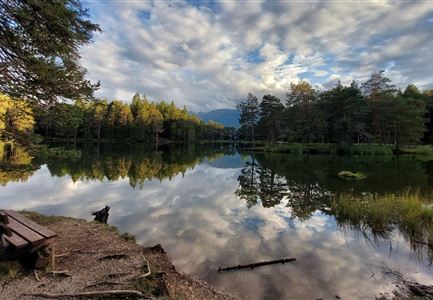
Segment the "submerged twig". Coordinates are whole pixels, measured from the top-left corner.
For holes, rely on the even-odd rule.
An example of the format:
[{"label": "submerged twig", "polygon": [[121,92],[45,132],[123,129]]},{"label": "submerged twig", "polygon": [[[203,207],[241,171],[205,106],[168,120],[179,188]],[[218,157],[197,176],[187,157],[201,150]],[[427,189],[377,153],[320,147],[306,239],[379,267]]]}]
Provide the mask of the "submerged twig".
[{"label": "submerged twig", "polygon": [[278,263],[284,264],[284,263],[296,261],[296,258],[283,258],[285,259],[281,259],[268,261],[253,263],[245,265],[241,265],[230,267],[224,267],[226,268],[219,267],[218,272],[229,271],[234,270],[245,269],[249,268],[252,269],[263,266],[274,264],[280,264]]}]

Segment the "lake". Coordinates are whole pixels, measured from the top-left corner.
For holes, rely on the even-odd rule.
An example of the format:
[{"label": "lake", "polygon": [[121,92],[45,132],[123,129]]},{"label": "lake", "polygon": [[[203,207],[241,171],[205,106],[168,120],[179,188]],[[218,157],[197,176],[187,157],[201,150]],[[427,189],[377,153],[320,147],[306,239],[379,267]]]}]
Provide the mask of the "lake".
[{"label": "lake", "polygon": [[[10,166],[0,171],[0,208],[20,210],[31,210],[50,215],[60,215],[93,220],[89,213],[107,205],[111,207],[109,223],[118,227],[120,232],[132,233],[143,246],[162,245],[179,271],[191,274],[242,299],[335,299],[337,295],[344,299],[373,299],[382,292],[390,293],[395,289],[392,277],[386,275],[386,269],[396,270],[422,283],[433,283],[432,248],[415,242],[417,233],[389,224],[379,230],[343,215],[333,202],[333,196],[341,194],[360,195],[378,195],[392,193],[416,192],[427,199],[431,198],[433,186],[433,161],[422,157],[302,155],[249,153],[228,145],[187,147],[167,146],[157,151],[140,146],[105,145],[83,148],[82,159],[40,161],[33,159],[19,149],[3,150],[3,162]],[[271,265],[251,270],[217,273],[218,266],[230,266],[295,256],[296,261],[282,265]],[[364,181],[346,181],[335,176],[341,170],[361,171],[368,176]]]}]

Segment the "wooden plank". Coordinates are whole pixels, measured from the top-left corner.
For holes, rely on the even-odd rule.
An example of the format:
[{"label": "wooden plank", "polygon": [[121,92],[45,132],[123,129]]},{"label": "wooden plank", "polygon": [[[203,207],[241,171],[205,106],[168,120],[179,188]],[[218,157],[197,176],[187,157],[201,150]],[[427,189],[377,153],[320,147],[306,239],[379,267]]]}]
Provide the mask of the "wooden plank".
[{"label": "wooden plank", "polygon": [[22,238],[18,235],[14,233],[13,232],[11,236],[4,236],[4,239],[14,247],[18,249],[23,248],[29,245],[30,243]]},{"label": "wooden plank", "polygon": [[0,211],[0,223],[6,224],[5,225],[9,223],[8,217],[5,211]]},{"label": "wooden plank", "polygon": [[52,238],[57,236],[57,234],[50,230],[32,221],[20,214],[13,211],[6,211],[7,215],[12,218],[26,226],[46,238]]},{"label": "wooden plank", "polygon": [[44,240],[45,238],[37,233],[26,226],[20,223],[13,218],[9,218],[9,222],[8,226],[12,231],[13,233],[17,234],[24,239],[28,241],[34,246]]}]

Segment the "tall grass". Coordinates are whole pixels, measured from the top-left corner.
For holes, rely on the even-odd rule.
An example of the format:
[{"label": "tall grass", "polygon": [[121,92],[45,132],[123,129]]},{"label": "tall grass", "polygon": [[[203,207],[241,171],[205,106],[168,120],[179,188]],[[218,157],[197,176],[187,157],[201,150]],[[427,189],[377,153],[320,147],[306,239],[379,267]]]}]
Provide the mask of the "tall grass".
[{"label": "tall grass", "polygon": [[415,248],[427,245],[429,254],[433,259],[433,207],[431,199],[426,198],[417,193],[406,192],[400,195],[396,195],[392,194],[380,196],[375,196],[370,194],[361,196],[345,195],[336,196],[331,207],[332,214],[336,217],[337,222],[355,229],[361,230],[365,234],[371,233],[375,237],[389,238],[396,228],[403,236]]}]

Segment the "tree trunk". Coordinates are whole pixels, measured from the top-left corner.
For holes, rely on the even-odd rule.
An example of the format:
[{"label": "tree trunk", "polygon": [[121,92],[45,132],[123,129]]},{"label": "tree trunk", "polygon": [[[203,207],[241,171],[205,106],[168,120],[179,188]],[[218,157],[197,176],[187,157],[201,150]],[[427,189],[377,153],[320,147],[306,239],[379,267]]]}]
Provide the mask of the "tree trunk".
[{"label": "tree trunk", "polygon": [[100,137],[101,129],[101,125],[99,122],[97,130],[97,135],[98,143],[99,145]]},{"label": "tree trunk", "polygon": [[253,121],[251,126],[252,134],[252,138],[253,146],[255,146],[255,142],[254,129],[254,123]]}]

